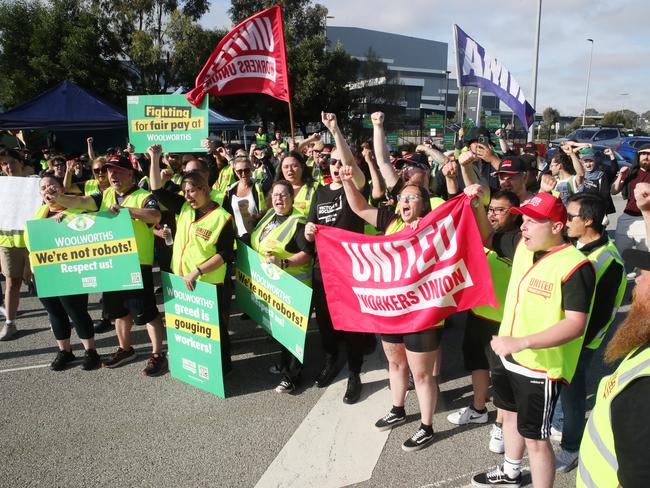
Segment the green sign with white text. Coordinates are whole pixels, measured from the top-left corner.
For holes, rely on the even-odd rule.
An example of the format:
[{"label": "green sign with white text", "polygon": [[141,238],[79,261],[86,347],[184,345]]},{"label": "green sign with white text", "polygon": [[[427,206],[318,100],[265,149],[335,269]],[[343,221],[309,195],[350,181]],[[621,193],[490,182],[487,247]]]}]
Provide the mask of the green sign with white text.
[{"label": "green sign with white text", "polygon": [[433,128],[437,129],[444,128],[444,116],[440,114],[431,114],[425,116],[425,128],[431,129]]},{"label": "green sign with white text", "polygon": [[140,289],[142,285],[140,267],[131,219],[127,210],[115,214],[105,212],[82,214],[69,214],[60,222],[53,218],[31,220],[27,222],[27,230],[30,252],[30,262],[33,270],[39,297],[47,297],[110,291]]},{"label": "green sign with white text", "polygon": [[235,304],[239,310],[248,314],[251,318],[284,346],[300,361],[304,362],[304,348],[310,312],[312,289],[275,265],[265,263],[263,256],[239,241],[237,245]]},{"label": "green sign with white text", "polygon": [[204,98],[200,108],[195,107],[189,103],[183,95],[143,95],[141,96],[127,96],[127,102],[129,137],[130,143],[134,145],[136,153],[145,153],[148,147],[154,144],[161,144],[164,152],[206,152],[205,148],[201,146],[201,140],[208,137],[208,97]]},{"label": "green sign with white text", "polygon": [[496,129],[501,128],[501,119],[500,115],[490,115],[485,117],[485,123],[487,128],[490,129]]},{"label": "green sign with white text", "polygon": [[386,135],[386,142],[391,145],[394,146],[398,144],[399,137],[398,132],[394,131],[395,132],[387,132]]},{"label": "green sign with white text", "polygon": [[197,281],[193,291],[188,290],[183,278],[169,273],[161,272],[168,348],[169,364],[172,377],[209,392],[225,399],[221,358],[218,305],[215,285]]}]

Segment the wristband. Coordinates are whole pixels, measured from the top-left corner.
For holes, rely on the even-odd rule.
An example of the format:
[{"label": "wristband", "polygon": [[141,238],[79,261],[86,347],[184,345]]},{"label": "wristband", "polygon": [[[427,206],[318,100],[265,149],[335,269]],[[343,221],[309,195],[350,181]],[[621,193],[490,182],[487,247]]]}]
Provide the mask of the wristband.
[{"label": "wristband", "polygon": [[289,267],[289,263],[287,259],[283,259],[281,262],[281,269],[285,269]]},{"label": "wristband", "polygon": [[203,273],[200,267],[198,265],[196,268],[197,272],[198,271],[200,277],[201,275],[202,277]]}]

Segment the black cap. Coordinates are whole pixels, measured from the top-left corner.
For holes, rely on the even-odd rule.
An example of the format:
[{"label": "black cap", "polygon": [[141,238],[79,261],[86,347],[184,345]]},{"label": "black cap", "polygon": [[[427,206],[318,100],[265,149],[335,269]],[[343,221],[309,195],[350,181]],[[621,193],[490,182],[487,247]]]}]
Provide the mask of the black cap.
[{"label": "black cap", "polygon": [[493,175],[504,174],[509,174],[513,175],[527,172],[530,166],[523,160],[519,157],[515,156],[511,156],[503,159],[500,163],[498,171],[494,172]]},{"label": "black cap", "polygon": [[622,256],[626,264],[644,270],[650,270],[650,252],[634,249],[625,249],[622,254]]},{"label": "black cap", "polygon": [[469,132],[464,139],[465,143],[469,143],[473,141],[477,141],[481,137],[487,138],[491,143],[491,134],[488,128],[481,127],[473,127]]},{"label": "black cap", "polygon": [[425,153],[421,152],[413,152],[415,153],[407,154],[403,158],[399,158],[394,161],[394,165],[396,169],[400,169],[406,166],[410,166],[425,170],[429,170],[431,168],[428,163],[428,159]]},{"label": "black cap", "polygon": [[123,156],[114,156],[109,159],[106,164],[107,166],[111,166],[129,170],[133,171],[134,170],[133,166],[128,158]]},{"label": "black cap", "polygon": [[532,154],[536,155],[538,154],[538,150],[536,144],[532,142],[527,142],[525,146],[523,148],[523,153],[526,154]]}]

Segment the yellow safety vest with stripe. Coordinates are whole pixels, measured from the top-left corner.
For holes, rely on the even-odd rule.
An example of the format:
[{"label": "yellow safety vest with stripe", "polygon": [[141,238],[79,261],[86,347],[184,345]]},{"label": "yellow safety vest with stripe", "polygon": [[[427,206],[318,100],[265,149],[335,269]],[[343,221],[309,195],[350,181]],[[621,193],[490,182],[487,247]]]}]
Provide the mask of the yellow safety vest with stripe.
[{"label": "yellow safety vest with stripe", "polygon": [[[217,242],[222,231],[231,219],[231,215],[218,205],[196,221],[196,211],[185,201],[178,215],[176,233],[174,241],[171,267],[174,274],[183,276],[195,270],[204,262],[215,255]],[[215,284],[223,284],[226,274],[227,264],[223,263],[217,268],[209,272],[205,272],[198,277],[198,281]]]},{"label": "yellow safety vest with stripe", "polygon": [[[153,265],[154,241],[153,227],[138,219],[132,219],[132,221],[140,265]],[[151,197],[151,193],[141,188],[138,188],[126,196],[119,205],[124,208],[143,208],[146,203]],[[103,192],[101,205],[98,211],[108,211],[112,205],[117,203],[116,193],[113,187],[109,187]]]},{"label": "yellow safety vest with stripe", "polygon": [[[611,238],[608,243],[592,251],[587,257],[593,265],[596,273],[596,289],[602,277],[612,263],[617,261],[623,268],[624,264]],[[623,300],[627,285],[627,281],[624,273],[621,273],[621,280],[617,289],[613,308],[610,317],[606,323],[585,347],[591,349],[597,349],[603,341],[609,327],[613,321],[617,311]]]},{"label": "yellow safety vest with stripe", "polygon": [[[588,261],[584,255],[571,244],[566,244],[546,254],[534,263],[534,252],[527,249],[522,239],[517,248],[514,257],[510,281],[505,302],[502,322],[499,331],[499,336],[523,337],[544,331],[565,318],[562,300],[562,285],[578,267]],[[537,349],[525,349],[512,355],[515,361],[526,368],[538,372],[543,372],[551,379],[561,379],[570,382],[573,377],[582,346],[584,335],[584,330],[581,336],[559,346]]]},{"label": "yellow safety vest with stripe", "polygon": [[217,180],[213,186],[214,189],[225,194],[225,193],[232,184],[237,181],[232,164],[229,163],[228,165],[223,167],[219,173]]},{"label": "yellow safety vest with stripe", "polygon": [[[300,211],[294,208],[290,216],[283,222],[272,230],[260,241],[260,236],[265,227],[272,219],[276,215],[274,210],[270,209],[265,215],[256,227],[251,234],[251,247],[257,252],[261,254],[270,253],[278,259],[287,259],[295,254],[287,251],[286,247],[294,236],[298,223],[306,224],[306,219]],[[305,284],[311,287],[311,274],[312,262],[311,261],[299,266],[290,266],[284,270]]]},{"label": "yellow safety vest with stripe", "polygon": [[[632,351],[621,363],[613,374],[602,379],[599,385],[594,408],[588,420],[583,436],[579,452],[579,463],[576,486],[580,488],[614,488],[620,485],[617,474],[618,470],[614,439],[611,423],[611,406],[614,399],[632,382],[641,377],[650,376],[650,348],[646,347],[639,353],[634,355],[638,348]],[[641,423],[648,419],[639,419]]]},{"label": "yellow safety vest with stripe", "polygon": [[489,320],[500,323],[503,317],[504,305],[507,294],[512,268],[512,262],[508,259],[499,256],[495,251],[484,248],[493,284],[494,293],[499,306],[495,308],[488,305],[484,305],[472,308],[471,311],[476,316]]},{"label": "yellow safety vest with stripe", "polygon": [[308,216],[313,198],[315,192],[318,186],[318,183],[314,183],[313,185],[309,186],[305,184],[301,186],[298,192],[295,194],[294,199],[293,207],[306,217]]}]

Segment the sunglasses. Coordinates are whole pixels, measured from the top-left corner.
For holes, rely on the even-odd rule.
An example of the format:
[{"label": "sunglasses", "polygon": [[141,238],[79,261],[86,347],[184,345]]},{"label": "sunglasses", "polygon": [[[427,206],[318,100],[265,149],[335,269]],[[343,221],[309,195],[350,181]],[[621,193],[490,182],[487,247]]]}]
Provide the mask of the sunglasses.
[{"label": "sunglasses", "polygon": [[242,169],[235,170],[235,173],[239,175],[248,174],[252,173],[250,168],[244,168]]},{"label": "sunglasses", "polygon": [[397,195],[397,200],[406,202],[417,201],[421,199],[422,198],[418,195],[411,194],[403,195],[405,194],[401,194]]},{"label": "sunglasses", "polygon": [[97,175],[100,174],[106,174],[108,170],[107,167],[103,166],[99,168],[94,168],[92,169],[93,173]]},{"label": "sunglasses", "polygon": [[331,165],[336,165],[340,162],[342,166],[342,161],[343,160],[339,159],[330,158],[329,163]]}]

